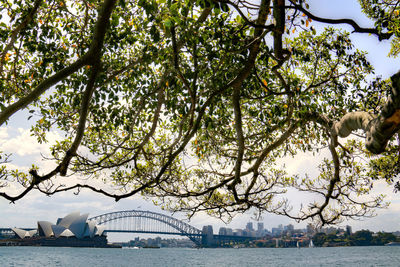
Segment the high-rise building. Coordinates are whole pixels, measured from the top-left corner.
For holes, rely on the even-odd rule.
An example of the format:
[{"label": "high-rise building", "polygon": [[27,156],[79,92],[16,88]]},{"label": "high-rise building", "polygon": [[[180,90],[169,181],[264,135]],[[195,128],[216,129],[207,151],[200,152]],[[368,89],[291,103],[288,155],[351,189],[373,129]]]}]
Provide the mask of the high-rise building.
[{"label": "high-rise building", "polygon": [[223,227],[220,227],[219,231],[219,235],[227,235],[227,228]]},{"label": "high-rise building", "polygon": [[282,229],[278,227],[279,228],[272,228],[271,233],[272,231],[272,236],[277,236],[281,235],[281,234],[283,230]]},{"label": "high-rise building", "polygon": [[219,231],[219,235],[233,235],[233,231],[232,228],[220,227]]},{"label": "high-rise building", "polygon": [[252,222],[248,222],[246,226],[246,230],[253,231],[254,230],[253,227],[253,223]]},{"label": "high-rise building", "polygon": [[257,231],[263,231],[264,229],[264,223],[260,222],[258,222],[257,227]]},{"label": "high-rise building", "polygon": [[348,225],[346,225],[346,234],[351,235],[352,233],[352,227]]},{"label": "high-rise building", "polygon": [[307,234],[312,235],[316,232],[314,226],[312,224],[308,224],[306,228],[306,230]]},{"label": "high-rise building", "polygon": [[233,231],[233,235],[236,236],[243,236],[243,232],[245,232],[241,229],[236,229]]},{"label": "high-rise building", "polygon": [[285,225],[284,230],[293,232],[294,230],[294,226],[291,224],[290,224],[286,226]]},{"label": "high-rise building", "polygon": [[206,225],[208,226],[203,226],[202,232],[205,237],[206,238],[202,238],[202,244],[206,246],[212,246],[214,244],[213,229],[212,225]]},{"label": "high-rise building", "polygon": [[204,225],[202,230],[203,234],[208,235],[213,235],[213,229],[212,225],[206,225],[205,227]]}]

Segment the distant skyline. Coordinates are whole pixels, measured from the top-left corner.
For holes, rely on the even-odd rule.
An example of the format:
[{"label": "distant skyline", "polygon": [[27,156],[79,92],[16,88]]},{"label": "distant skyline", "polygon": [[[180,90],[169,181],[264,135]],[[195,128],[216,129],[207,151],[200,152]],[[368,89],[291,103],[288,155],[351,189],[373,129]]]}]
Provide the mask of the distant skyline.
[{"label": "distant skyline", "polygon": [[[118,202],[104,196],[83,189],[80,194],[76,195],[72,192],[65,192],[49,197],[36,191],[30,193],[22,199],[13,204],[0,197],[0,227],[29,227],[34,226],[38,220],[54,221],[58,218],[74,211],[79,211],[83,213],[88,213],[92,216],[114,211],[135,209],[148,210],[168,214],[150,201],[146,201],[137,196],[127,199],[123,199]],[[49,168],[53,163],[42,160],[41,153],[47,153],[47,145],[40,145],[30,136],[29,127],[23,120],[23,115],[15,115],[7,125],[0,128],[0,150],[17,155],[11,165],[22,170],[28,170],[31,164],[34,163],[44,168]],[[345,221],[342,225],[352,225],[353,231],[368,229],[375,232],[380,231],[390,232],[400,230],[400,194],[393,194],[393,186],[388,186],[383,182],[378,182],[375,187],[376,191],[387,193],[391,206],[386,210],[377,210],[377,217],[360,221]],[[351,37],[358,49],[369,51],[368,58],[374,66],[377,74],[385,78],[389,77],[400,69],[399,59],[387,58],[390,47],[389,41],[380,42],[374,37],[367,34],[355,34]],[[352,18],[364,26],[371,26],[371,21],[361,14],[357,0],[310,0],[311,12],[317,10],[321,16],[340,18]],[[300,154],[295,159],[289,158],[282,162],[286,167],[288,172],[314,175],[317,172],[315,168],[318,156],[314,157],[310,154]],[[285,217],[268,214],[263,214],[264,228],[270,229],[280,224],[286,225],[290,223],[297,228],[305,228],[307,221],[299,224]],[[190,224],[201,229],[203,225],[213,225],[215,231],[226,226],[222,221],[204,214],[198,214],[191,219]],[[251,221],[252,213],[238,214],[227,227],[234,228],[245,228],[247,222]],[[61,137],[55,131],[48,136],[51,143]],[[296,195],[292,200],[299,202],[303,199],[301,195]],[[180,219],[186,218],[184,214],[175,214],[174,216]],[[111,241],[118,241],[120,237],[110,236]],[[78,179],[76,176],[65,179]],[[317,29],[321,27],[313,22]],[[347,31],[352,29],[346,26]]]}]

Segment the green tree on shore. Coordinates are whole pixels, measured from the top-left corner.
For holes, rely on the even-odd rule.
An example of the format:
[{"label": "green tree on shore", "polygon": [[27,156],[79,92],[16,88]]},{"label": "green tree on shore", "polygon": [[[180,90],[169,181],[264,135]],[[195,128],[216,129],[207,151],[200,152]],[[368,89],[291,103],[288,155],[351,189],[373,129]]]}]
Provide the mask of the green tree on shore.
[{"label": "green tree on shore", "polygon": [[324,233],[319,233],[315,234],[312,238],[314,245],[319,247],[324,246],[339,246],[337,245],[344,246],[383,246],[391,242],[395,242],[398,240],[395,235],[391,233],[379,232],[375,234],[368,230],[361,230],[349,235],[342,235],[338,236],[337,234],[330,234],[328,235]]},{"label": "green tree on shore", "polygon": [[[400,125],[400,74],[394,74],[389,80],[372,78],[374,71],[365,54],[352,45],[349,33],[329,28],[317,33],[311,24],[318,22],[327,25],[351,25],[355,33],[371,34],[370,39],[392,40],[391,57],[399,53],[399,1],[359,1],[362,11],[376,23],[373,28],[362,28],[352,19],[329,19],[312,12],[309,4],[302,0],[221,1],[201,0],[114,0],[94,1],[34,0],[8,1],[0,0],[0,123],[4,127],[15,114],[28,111],[35,122],[31,130],[39,143],[46,143],[49,131],[57,131],[65,137],[49,150],[48,156],[57,164],[49,171],[33,165],[28,173],[14,169],[8,164],[13,157],[3,150],[2,159],[0,196],[13,202],[35,189],[49,195],[62,191],[88,189],[118,200],[138,194],[157,198],[155,202],[169,209],[194,213],[204,210],[215,216],[224,216],[255,208],[260,212],[269,212],[300,220],[312,220],[321,225],[337,223],[343,219],[372,215],[375,209],[386,205],[382,196],[368,195],[375,181],[383,179],[392,184],[400,171],[398,136]],[[316,152],[325,147],[331,154],[320,163],[318,176],[314,177],[287,174],[278,164],[279,159],[305,152]],[[289,189],[315,194],[315,201],[302,205],[300,210],[295,211],[285,196]],[[90,178],[84,182],[64,185],[59,183],[59,177],[75,174]],[[18,193],[7,191],[16,183],[23,186]],[[358,139],[342,140],[351,133],[357,133]],[[99,187],[98,181],[105,182],[104,187]]]}]

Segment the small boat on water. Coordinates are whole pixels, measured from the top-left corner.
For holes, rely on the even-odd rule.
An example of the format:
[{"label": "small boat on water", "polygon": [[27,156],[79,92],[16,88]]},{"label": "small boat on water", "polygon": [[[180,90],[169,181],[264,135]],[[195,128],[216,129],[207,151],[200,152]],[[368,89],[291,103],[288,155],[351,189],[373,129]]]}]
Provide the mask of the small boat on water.
[{"label": "small boat on water", "polygon": [[314,247],[314,245],[312,240],[311,238],[309,245],[310,248]]},{"label": "small boat on water", "polygon": [[386,246],[400,246],[400,242],[390,242],[386,244],[384,245]]}]

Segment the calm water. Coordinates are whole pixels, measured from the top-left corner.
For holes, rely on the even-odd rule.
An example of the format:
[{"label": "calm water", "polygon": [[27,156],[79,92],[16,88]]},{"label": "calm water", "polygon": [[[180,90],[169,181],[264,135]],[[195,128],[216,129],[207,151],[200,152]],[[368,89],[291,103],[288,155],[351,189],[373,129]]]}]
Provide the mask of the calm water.
[{"label": "calm water", "polygon": [[75,267],[84,266],[188,266],[238,266],[242,267],[249,266],[352,266],[400,266],[400,247],[352,247],[330,248],[298,248],[277,249],[273,248],[245,249],[174,249],[170,248],[154,249],[142,249],[138,250],[130,249],[73,248],[37,247],[0,247],[0,266],[39,266],[43,267],[52,266],[71,266]]}]

